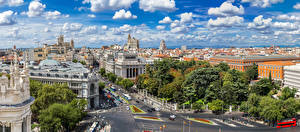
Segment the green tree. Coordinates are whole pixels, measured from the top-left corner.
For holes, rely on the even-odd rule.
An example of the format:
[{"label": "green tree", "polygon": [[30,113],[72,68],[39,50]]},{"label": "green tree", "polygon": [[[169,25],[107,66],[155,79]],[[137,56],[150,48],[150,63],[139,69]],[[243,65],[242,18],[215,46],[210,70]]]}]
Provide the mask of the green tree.
[{"label": "green tree", "polygon": [[259,95],[266,95],[273,89],[273,85],[271,81],[270,83],[270,80],[266,78],[264,78],[260,80],[252,86],[250,87],[250,91],[251,93],[255,93]]},{"label": "green tree", "polygon": [[148,80],[147,78],[144,82],[145,87],[147,91],[153,95],[155,95],[156,96],[158,92],[159,83],[156,79],[150,78]]},{"label": "green tree", "polygon": [[230,68],[228,64],[223,62],[220,63],[215,66],[215,67],[219,69],[220,71],[224,71],[225,72],[229,70]]},{"label": "green tree", "polygon": [[247,110],[248,108],[248,113],[253,117],[259,117],[259,112],[261,111],[260,106],[261,97],[255,94],[256,93],[251,93],[253,94],[250,94],[247,103],[246,101]]},{"label": "green tree", "polygon": [[222,100],[216,99],[218,100],[214,100],[210,103],[209,103],[208,107],[209,105],[209,109],[213,111],[213,113],[220,114],[222,111],[224,106],[224,102]]},{"label": "green tree", "polygon": [[280,100],[277,100],[267,96],[266,97],[262,97],[260,101],[261,111],[259,114],[260,116],[264,118],[264,119],[269,121],[269,125],[271,122],[273,125],[274,127],[274,125],[277,120],[279,121],[283,119],[285,117],[282,114],[280,106]]},{"label": "green tree", "polygon": [[[183,84],[184,96],[185,97],[189,97],[186,99],[191,99],[192,102],[205,97],[205,92],[211,83],[219,79],[220,78],[219,73],[219,71],[214,68],[200,68],[198,69],[197,69],[187,75],[186,79]],[[193,98],[189,98],[192,96],[193,96]],[[188,101],[190,100],[185,100]]]},{"label": "green tree", "polygon": [[257,79],[258,75],[258,68],[256,64],[254,62],[253,65],[246,70],[246,73],[250,81],[253,80]]},{"label": "green tree", "polygon": [[76,63],[79,61],[77,59],[72,59],[74,60],[71,62]]},{"label": "green tree", "polygon": [[30,80],[30,93],[32,97],[37,98],[38,98],[38,92],[41,88],[42,90],[43,85],[40,81]]},{"label": "green tree", "polygon": [[203,111],[205,104],[204,103],[200,98],[199,100],[193,103],[192,105],[192,109],[201,111],[202,109]]},{"label": "green tree", "polygon": [[127,90],[128,90],[135,84],[129,79],[123,79],[120,83],[121,86]]},{"label": "green tree", "polygon": [[76,125],[82,118],[83,117],[82,110],[85,107],[86,103],[82,104],[81,105],[77,107],[77,104],[74,103],[80,103],[76,101],[66,105],[64,104],[59,104],[55,103],[51,105],[46,109],[41,111],[41,113],[39,117],[40,127],[41,125],[41,131],[51,132],[64,131],[70,131],[74,129]]},{"label": "green tree", "polygon": [[111,73],[107,73],[108,80],[114,83],[115,83],[115,82],[117,78],[117,76],[115,74]]},{"label": "green tree", "polygon": [[99,91],[103,90],[105,87],[105,86],[104,82],[100,82],[98,83],[99,89]]},{"label": "green tree", "polygon": [[31,109],[34,115],[38,115],[40,112],[41,111],[46,109],[51,105],[55,103],[59,103],[64,104],[70,103],[71,101],[77,97],[77,95],[71,90],[69,88],[67,84],[61,84],[63,85],[58,84],[48,85],[49,84],[44,84],[42,88],[38,90],[37,98],[35,98],[35,100],[32,106],[31,105]]},{"label": "green tree", "polygon": [[105,68],[101,68],[99,71],[100,74],[103,78],[105,76],[106,72]]},{"label": "green tree", "polygon": [[288,88],[290,87],[286,87],[282,89],[282,93],[280,97],[280,99],[285,100],[289,98],[294,98],[297,91],[298,90],[293,88],[293,89]]},{"label": "green tree", "polygon": [[85,61],[81,61],[79,62],[83,65],[86,65],[86,62]]}]

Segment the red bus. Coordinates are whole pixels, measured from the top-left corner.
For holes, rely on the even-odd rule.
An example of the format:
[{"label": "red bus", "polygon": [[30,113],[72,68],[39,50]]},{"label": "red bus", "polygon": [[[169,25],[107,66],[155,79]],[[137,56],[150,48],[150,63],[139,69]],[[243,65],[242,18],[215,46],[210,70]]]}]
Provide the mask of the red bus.
[{"label": "red bus", "polygon": [[296,124],[296,121],[297,123],[296,118],[292,118],[292,120],[284,122],[280,122],[280,124],[278,120],[277,123],[277,128],[281,128],[290,127],[294,127],[298,124]]}]

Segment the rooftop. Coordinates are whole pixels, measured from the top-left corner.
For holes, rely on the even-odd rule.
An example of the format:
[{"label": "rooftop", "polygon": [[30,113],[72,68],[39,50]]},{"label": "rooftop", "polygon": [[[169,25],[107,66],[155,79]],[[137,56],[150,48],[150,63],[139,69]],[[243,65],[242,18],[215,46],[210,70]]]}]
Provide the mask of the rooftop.
[{"label": "rooftop", "polygon": [[249,60],[253,60],[268,59],[279,59],[277,58],[285,59],[283,58],[290,59],[300,59],[300,57],[294,56],[288,56],[278,55],[262,56],[263,55],[259,56],[261,55],[247,56],[232,56],[220,55],[222,56],[218,55],[211,58],[227,59],[238,59]]},{"label": "rooftop", "polygon": [[284,66],[294,65],[297,63],[294,61],[271,61],[269,62],[265,62],[257,64],[260,65],[269,65]]}]

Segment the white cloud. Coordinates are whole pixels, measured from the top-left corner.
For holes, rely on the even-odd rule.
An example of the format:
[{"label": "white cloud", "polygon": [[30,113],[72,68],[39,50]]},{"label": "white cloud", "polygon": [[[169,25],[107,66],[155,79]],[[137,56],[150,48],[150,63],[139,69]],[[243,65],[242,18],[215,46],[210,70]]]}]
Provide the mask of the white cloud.
[{"label": "white cloud", "polygon": [[57,19],[61,17],[61,13],[60,12],[55,10],[55,11],[52,12],[50,11],[44,13],[44,17],[49,20]]},{"label": "white cloud", "polygon": [[272,24],[272,20],[271,18],[265,19],[264,20],[262,15],[258,15],[260,16],[255,17],[253,21],[253,22],[248,24],[248,28],[253,29],[260,30],[264,30],[268,29],[271,25]]},{"label": "white cloud", "polygon": [[166,17],[162,20],[159,21],[160,24],[163,24],[161,23],[167,24],[172,23],[172,22],[171,18],[167,16],[168,17]]},{"label": "white cloud", "polygon": [[250,6],[260,7],[264,8],[269,7],[273,4],[275,4],[283,2],[285,0],[241,0],[242,3],[249,3],[252,5]]},{"label": "white cloud", "polygon": [[184,25],[180,26],[179,26],[171,29],[171,32],[174,33],[184,33],[188,31],[190,29]]},{"label": "white cloud", "polygon": [[33,1],[31,2],[30,3],[28,9],[29,10],[26,14],[29,16],[27,17],[32,17],[41,16],[43,14],[44,10],[46,7],[46,5],[41,3],[38,1]]},{"label": "white cloud", "polygon": [[136,19],[137,17],[137,16],[132,14],[130,11],[126,11],[123,9],[120,10],[115,12],[114,16],[111,18],[116,19]]},{"label": "white cloud", "polygon": [[97,33],[98,29],[97,26],[90,26],[83,28],[80,32],[80,33],[87,34],[93,34]]},{"label": "white cloud", "polygon": [[213,27],[228,27],[237,26],[241,26],[244,21],[244,18],[242,17],[237,16],[233,16],[231,17],[219,17],[216,19],[215,20],[211,19],[208,22],[208,26]]},{"label": "white cloud", "polygon": [[11,7],[19,6],[23,4],[24,2],[24,0],[0,0],[0,5],[7,5]]},{"label": "white cloud", "polygon": [[150,12],[154,12],[158,10],[161,11],[172,11],[176,10],[175,0],[140,0],[139,3],[139,8],[145,11]]},{"label": "white cloud", "polygon": [[209,15],[222,16],[228,16],[243,15],[244,13],[244,9],[242,5],[239,6],[239,7],[231,5],[233,4],[229,2],[225,2],[219,7],[213,8],[209,8],[208,13]]},{"label": "white cloud", "polygon": [[137,0],[85,0],[81,3],[86,4],[91,4],[90,10],[93,12],[99,12],[105,10],[116,10],[122,8],[128,8],[132,5],[131,4],[135,2]]},{"label": "white cloud", "polygon": [[102,28],[100,29],[104,30],[107,30],[109,28],[105,25],[104,25],[100,27]]},{"label": "white cloud", "polygon": [[299,17],[300,13],[299,15],[288,15],[284,14],[282,15],[278,15],[276,18],[276,19],[281,20],[294,21],[300,21],[300,15]]},{"label": "white cloud", "polygon": [[292,7],[295,9],[300,10],[300,3],[298,3]]},{"label": "white cloud", "polygon": [[44,27],[44,32],[50,32],[49,28],[47,26],[45,29]]},{"label": "white cloud", "polygon": [[14,12],[10,10],[0,13],[0,25],[11,25],[16,23],[16,19],[14,17]]},{"label": "white cloud", "polygon": [[129,33],[137,29],[136,28],[135,26],[131,26],[131,25],[126,24],[122,26],[121,26],[118,28],[112,28],[112,30],[113,34],[118,35],[125,33]]},{"label": "white cloud", "polygon": [[70,23],[66,23],[64,24],[62,29],[65,31],[79,31],[82,27],[83,25],[80,23],[74,23],[68,24]]},{"label": "white cloud", "polygon": [[95,18],[97,16],[93,14],[88,14],[88,17],[91,18]]},{"label": "white cloud", "polygon": [[278,28],[286,30],[295,30],[299,28],[299,23],[295,23],[285,22],[274,22],[272,26],[276,28]]},{"label": "white cloud", "polygon": [[178,20],[174,20],[170,25],[171,28],[174,28],[179,26],[180,25],[180,21]]},{"label": "white cloud", "polygon": [[185,13],[180,14],[180,19],[181,17],[180,22],[181,23],[187,23],[192,22],[193,18],[193,13],[192,12],[188,13],[187,12]]},{"label": "white cloud", "polygon": [[161,25],[160,25],[156,26],[157,31],[158,30],[162,30],[165,29],[165,26]]}]

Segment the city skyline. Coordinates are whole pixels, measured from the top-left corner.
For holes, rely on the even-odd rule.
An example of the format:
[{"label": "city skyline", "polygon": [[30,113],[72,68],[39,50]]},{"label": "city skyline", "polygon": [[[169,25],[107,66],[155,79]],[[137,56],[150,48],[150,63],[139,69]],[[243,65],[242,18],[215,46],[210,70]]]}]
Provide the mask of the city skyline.
[{"label": "city skyline", "polygon": [[4,48],[9,48],[13,45],[22,48],[28,48],[37,47],[37,43],[44,44],[42,43],[52,44],[56,42],[56,38],[61,34],[65,34],[67,42],[73,37],[76,47],[88,46],[89,47],[99,47],[103,45],[118,44],[125,45],[128,33],[140,40],[140,47],[158,47],[161,40],[165,39],[167,47],[179,47],[186,44],[189,48],[197,47],[233,46],[240,47],[258,46],[275,44],[276,45],[284,45],[299,46],[300,39],[300,28],[299,24],[300,20],[300,3],[296,1],[280,0],[267,0],[263,1],[255,0],[231,0],[209,1],[202,1],[192,0],[188,1],[178,0],[79,0],[63,1],[53,0],[49,1],[41,0],[5,0],[0,2],[0,24],[1,42],[0,46]]}]

